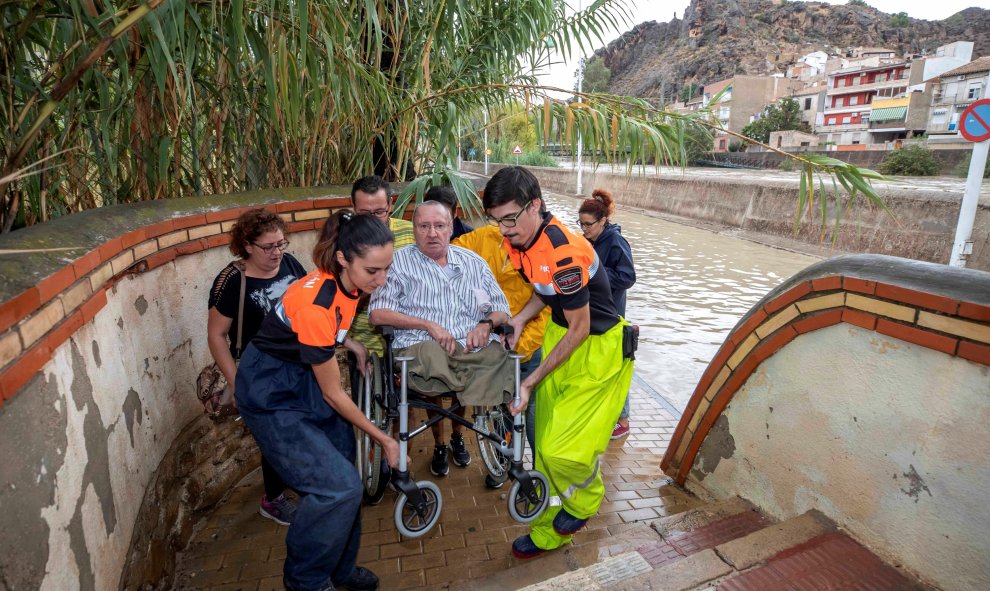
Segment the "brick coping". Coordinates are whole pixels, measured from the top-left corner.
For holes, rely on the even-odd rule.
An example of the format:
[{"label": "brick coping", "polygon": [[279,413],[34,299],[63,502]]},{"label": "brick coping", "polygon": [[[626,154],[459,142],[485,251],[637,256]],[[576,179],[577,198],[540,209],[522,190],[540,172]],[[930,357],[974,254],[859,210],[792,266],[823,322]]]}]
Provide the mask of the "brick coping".
[{"label": "brick coping", "polygon": [[849,255],[815,264],[771,292],[735,326],[707,368],[692,395],[661,463],[661,469],[680,484],[684,484],[698,452],[712,427],[735,395],[760,364],[800,335],[843,322],[990,367],[990,273],[878,255]]},{"label": "brick coping", "polygon": [[[51,358],[55,350],[95,316],[107,303],[107,291],[124,276],[153,270],[181,257],[229,245],[229,231],[237,217],[249,209],[268,206],[286,221],[288,233],[318,230],[334,210],[351,206],[346,189],[292,189],[275,196],[269,191],[215,197],[189,198],[120,206],[84,212],[10,234],[0,239],[0,250],[26,250],[63,246],[66,241],[76,239],[84,245],[70,251],[68,256],[53,257],[49,252],[31,252],[6,260],[0,307],[0,405],[14,397]],[[22,275],[5,272],[12,268],[25,271]]]}]

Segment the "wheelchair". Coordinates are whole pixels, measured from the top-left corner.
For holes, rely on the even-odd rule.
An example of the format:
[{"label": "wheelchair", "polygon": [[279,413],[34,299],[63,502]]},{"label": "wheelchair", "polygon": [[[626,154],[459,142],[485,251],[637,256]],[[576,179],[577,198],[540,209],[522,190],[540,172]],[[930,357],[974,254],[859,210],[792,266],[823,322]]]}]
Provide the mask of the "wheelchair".
[{"label": "wheelchair", "polygon": [[[365,503],[376,504],[381,501],[390,482],[398,493],[394,511],[395,528],[406,538],[418,538],[427,534],[438,521],[443,503],[441,491],[432,481],[414,481],[408,470],[408,443],[411,438],[422,433],[441,420],[448,419],[472,430],[477,436],[483,463],[488,474],[498,482],[513,481],[508,493],[508,510],[511,517],[521,523],[528,523],[536,519],[549,504],[549,484],[545,475],[535,470],[525,470],[522,463],[524,444],[524,412],[512,417],[505,404],[488,409],[474,406],[473,422],[456,414],[462,406],[454,393],[451,408],[446,408],[408,389],[408,362],[414,358],[397,356],[392,353],[393,327],[382,327],[386,354],[382,357],[371,354],[372,368],[367,377],[352,368],[351,383],[355,402],[368,419],[384,432],[391,434],[397,421],[400,456],[397,468],[390,471],[380,445],[363,432],[357,431],[357,467],[364,487],[363,494]],[[410,431],[409,418],[410,409],[420,409],[437,413]],[[514,360],[515,384],[514,402],[519,401],[521,355],[510,351],[509,356]],[[504,334],[512,329],[508,327],[498,327]]]}]

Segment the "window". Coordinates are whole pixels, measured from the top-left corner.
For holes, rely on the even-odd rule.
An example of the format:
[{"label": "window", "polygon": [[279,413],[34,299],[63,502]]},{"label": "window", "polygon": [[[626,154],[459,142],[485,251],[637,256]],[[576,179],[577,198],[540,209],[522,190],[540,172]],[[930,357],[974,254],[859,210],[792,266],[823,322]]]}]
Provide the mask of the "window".
[{"label": "window", "polygon": [[869,114],[865,114],[860,117],[860,123],[863,125],[868,125],[869,123]]},{"label": "window", "polygon": [[812,100],[809,96],[809,98],[805,98],[804,105],[804,110],[810,110],[811,108],[811,104]]},{"label": "window", "polygon": [[850,124],[851,122],[851,117],[849,116],[845,116],[843,117],[842,118],[842,124]]},{"label": "window", "polygon": [[972,85],[968,88],[967,99],[976,100],[980,98],[981,92],[980,83],[976,83],[978,84]]},{"label": "window", "polygon": [[858,98],[857,96],[853,96],[848,99],[848,104],[851,105],[857,105],[858,103]]},{"label": "window", "polygon": [[931,121],[932,125],[942,125],[946,123],[947,117],[947,109],[937,109],[932,111],[932,117]]}]

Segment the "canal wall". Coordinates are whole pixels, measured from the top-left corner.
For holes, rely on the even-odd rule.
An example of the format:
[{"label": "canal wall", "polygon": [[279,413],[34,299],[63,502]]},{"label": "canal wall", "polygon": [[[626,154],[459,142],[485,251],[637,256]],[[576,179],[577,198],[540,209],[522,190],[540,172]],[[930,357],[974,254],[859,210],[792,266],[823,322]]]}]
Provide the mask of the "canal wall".
[{"label": "canal wall", "polygon": [[990,273],[874,255],[849,255],[816,263],[771,292],[736,325],[700,379],[660,466],[680,483],[720,499],[739,494],[778,519],[791,518],[815,508],[871,548],[946,591],[990,588],[990,472],[985,468],[990,446],[985,427],[990,417]]},{"label": "canal wall", "polygon": [[[795,225],[799,191],[797,183],[761,178],[759,171],[753,171],[753,181],[735,178],[715,179],[687,174],[633,175],[616,174],[600,169],[583,173],[583,186],[589,191],[598,186],[611,190],[618,203],[742,231],[748,236],[774,243],[781,239],[798,241],[815,248],[832,245],[836,214],[841,211],[841,223],[833,246],[841,252],[882,254],[938,263],[948,263],[962,195],[906,188],[894,189],[886,186],[878,190],[888,210],[868,203],[861,195],[848,206],[837,207],[834,195],[827,200],[826,226],[823,234],[818,204],[811,213],[803,214],[795,234]],[[990,271],[990,195],[984,194],[980,200],[973,232],[973,253],[966,264],[969,268]],[[573,195],[576,172],[569,168],[530,168],[546,190]],[[484,172],[483,163],[465,162],[462,169],[479,174]],[[490,175],[506,165],[489,164]]]},{"label": "canal wall", "polygon": [[307,268],[312,268],[310,251],[319,228],[334,208],[349,206],[346,187],[321,190],[293,190],[147,202],[78,213],[0,237],[0,455],[0,549],[0,589],[170,589],[176,551],[185,547],[195,523],[260,462],[252,437],[239,421],[214,425],[203,414],[195,392],[195,378],[210,361],[205,330],[209,289],[216,274],[233,258],[227,248],[232,221],[248,208],[267,204],[286,219],[294,253]]}]

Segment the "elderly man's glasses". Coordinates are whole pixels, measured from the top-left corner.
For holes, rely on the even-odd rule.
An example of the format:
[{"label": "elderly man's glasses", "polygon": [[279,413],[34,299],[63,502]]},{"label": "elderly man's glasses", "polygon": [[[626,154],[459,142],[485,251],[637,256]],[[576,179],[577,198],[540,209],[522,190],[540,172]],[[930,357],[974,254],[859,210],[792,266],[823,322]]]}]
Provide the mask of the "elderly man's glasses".
[{"label": "elderly man's glasses", "polygon": [[266,254],[271,254],[276,248],[280,251],[284,251],[288,247],[290,243],[288,240],[283,240],[278,242],[265,245],[255,244],[257,243],[252,243],[252,245],[259,248]]},{"label": "elderly man's glasses", "polygon": [[500,218],[496,218],[492,216],[487,216],[489,223],[493,225],[500,225],[509,228],[516,226],[517,221],[528,208],[532,202],[532,200],[528,200],[520,210],[514,214]]},{"label": "elderly man's glasses", "polygon": [[587,229],[601,221],[601,218],[598,219],[590,222],[581,221],[579,218],[578,223],[582,230],[583,230]]}]

